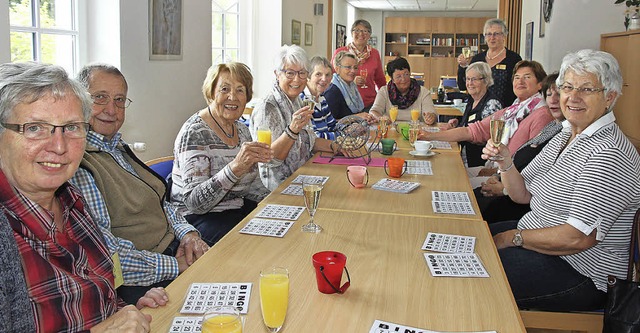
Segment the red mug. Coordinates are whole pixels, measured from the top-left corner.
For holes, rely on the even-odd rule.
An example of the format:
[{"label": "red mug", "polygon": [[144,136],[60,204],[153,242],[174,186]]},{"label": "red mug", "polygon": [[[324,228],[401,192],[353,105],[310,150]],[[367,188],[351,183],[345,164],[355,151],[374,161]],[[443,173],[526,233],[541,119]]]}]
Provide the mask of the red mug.
[{"label": "red mug", "polygon": [[407,167],[407,163],[404,159],[400,158],[395,158],[391,157],[385,160],[384,167],[385,173],[391,177],[400,178],[406,171]]},{"label": "red mug", "polygon": [[[350,287],[350,278],[349,273],[346,267],[346,256],[340,252],[330,251],[317,252],[312,257],[313,265],[315,269],[318,289],[321,293],[328,294],[337,293],[342,294]],[[348,281],[340,287],[343,269],[346,272]]]}]

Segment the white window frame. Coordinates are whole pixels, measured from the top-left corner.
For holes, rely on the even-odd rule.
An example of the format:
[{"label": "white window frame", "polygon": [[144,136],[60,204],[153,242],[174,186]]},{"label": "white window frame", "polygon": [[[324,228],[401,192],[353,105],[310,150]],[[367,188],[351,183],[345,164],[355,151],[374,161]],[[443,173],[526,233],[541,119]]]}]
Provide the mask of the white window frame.
[{"label": "white window frame", "polygon": [[[236,0],[237,8],[237,12],[230,12],[225,9],[221,11],[216,10],[215,12],[213,9],[215,8],[219,8],[223,7],[219,5],[216,0],[212,0],[212,14],[215,13],[222,13],[222,46],[220,47],[213,45],[213,36],[212,38],[212,55],[214,50],[222,50],[222,57],[221,62],[226,62],[226,58],[225,55],[231,50],[235,50],[237,55],[235,61],[240,61],[240,17],[241,9],[240,11],[241,4],[241,0]],[[227,15],[235,15],[237,18],[237,24],[236,22],[238,28],[236,37],[237,39],[236,47],[227,47],[226,36],[226,26],[224,23],[226,19]],[[215,60],[212,56],[212,63],[215,64]]]},{"label": "white window frame", "polygon": [[72,64],[71,73],[75,73],[78,69],[79,59],[79,50],[78,43],[79,39],[78,26],[78,0],[71,0],[71,14],[72,18],[71,23],[71,30],[51,28],[40,28],[40,0],[31,0],[32,20],[34,25],[30,27],[20,26],[15,26],[10,24],[10,33],[14,32],[29,33],[34,34],[33,43],[33,61],[42,61],[41,39],[42,35],[57,35],[72,36],[72,52],[73,58],[71,62]]}]

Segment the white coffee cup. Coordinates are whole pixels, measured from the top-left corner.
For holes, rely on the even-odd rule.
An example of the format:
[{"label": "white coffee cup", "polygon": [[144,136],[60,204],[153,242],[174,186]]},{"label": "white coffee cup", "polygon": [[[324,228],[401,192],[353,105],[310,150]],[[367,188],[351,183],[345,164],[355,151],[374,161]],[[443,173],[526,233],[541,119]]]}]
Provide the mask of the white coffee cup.
[{"label": "white coffee cup", "polygon": [[456,106],[460,106],[462,103],[462,99],[453,99],[453,104]]},{"label": "white coffee cup", "polygon": [[417,140],[416,142],[415,140],[414,146],[416,151],[421,154],[427,154],[433,147],[433,146],[432,142],[428,141]]}]

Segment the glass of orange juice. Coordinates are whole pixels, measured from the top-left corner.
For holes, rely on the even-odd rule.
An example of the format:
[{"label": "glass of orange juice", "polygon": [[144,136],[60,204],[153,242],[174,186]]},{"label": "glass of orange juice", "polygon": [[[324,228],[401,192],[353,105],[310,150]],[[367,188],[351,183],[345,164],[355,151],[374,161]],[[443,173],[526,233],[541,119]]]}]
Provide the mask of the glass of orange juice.
[{"label": "glass of orange juice", "polygon": [[271,144],[272,136],[271,130],[269,128],[263,127],[259,127],[257,131],[257,141],[260,142],[265,143],[269,145]]},{"label": "glass of orange juice", "polygon": [[398,106],[394,105],[389,109],[389,117],[392,123],[394,126],[398,115]]},{"label": "glass of orange juice", "polygon": [[260,272],[259,288],[260,294],[260,301],[263,319],[268,332],[279,332],[284,323],[288,306],[289,286],[289,276],[287,268],[277,267],[271,267]]},{"label": "glass of orange juice", "polygon": [[416,109],[413,109],[409,112],[411,112],[411,120],[415,122],[419,120],[420,116],[420,110]]},{"label": "glass of orange juice", "polygon": [[201,329],[202,333],[242,333],[243,329],[243,323],[240,314],[235,307],[228,306],[211,307],[204,315]]}]

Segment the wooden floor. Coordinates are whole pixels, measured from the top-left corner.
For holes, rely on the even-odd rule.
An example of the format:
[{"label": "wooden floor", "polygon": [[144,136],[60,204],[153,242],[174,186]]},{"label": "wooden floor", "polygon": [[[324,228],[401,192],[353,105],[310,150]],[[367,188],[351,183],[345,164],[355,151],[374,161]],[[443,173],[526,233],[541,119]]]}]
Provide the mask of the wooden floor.
[{"label": "wooden floor", "polygon": [[573,331],[557,330],[538,329],[529,328],[531,329],[527,329],[527,333],[570,333]]}]

